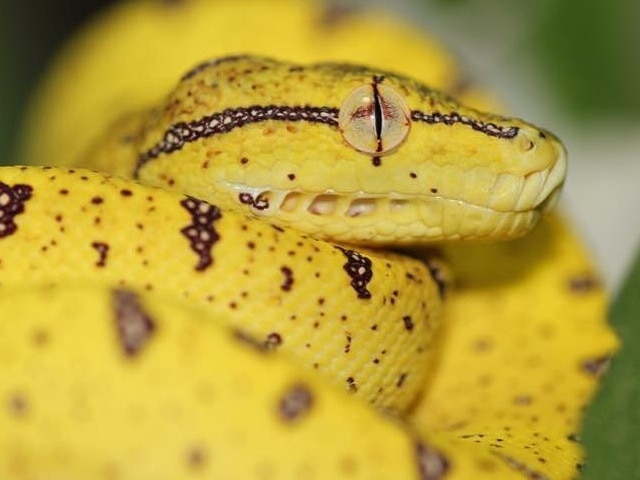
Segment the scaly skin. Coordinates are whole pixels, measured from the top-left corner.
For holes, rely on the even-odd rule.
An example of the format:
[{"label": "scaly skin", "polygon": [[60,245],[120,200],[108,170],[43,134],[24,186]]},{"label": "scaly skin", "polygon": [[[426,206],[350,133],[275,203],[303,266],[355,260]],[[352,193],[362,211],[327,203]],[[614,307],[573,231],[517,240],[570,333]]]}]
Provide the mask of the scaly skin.
[{"label": "scaly skin", "polygon": [[[449,303],[438,337],[421,336],[440,352],[436,362],[425,357],[428,375],[422,397],[410,411],[410,431],[370,412],[366,407],[301,372],[322,409],[310,409],[292,441],[280,424],[254,428],[265,420],[245,412],[273,411],[290,366],[271,368],[279,359],[246,360],[227,335],[201,349],[189,347],[210,334],[194,326],[173,342],[144,350],[138,361],[151,352],[149,382],[122,349],[122,340],[113,335],[113,311],[91,314],[122,284],[174,296],[167,286],[180,282],[178,297],[193,305],[208,291],[220,292],[212,311],[197,314],[218,323],[234,323],[246,313],[237,307],[255,293],[220,280],[217,245],[213,250],[213,264],[197,275],[194,270],[202,259],[189,245],[189,238],[179,232],[192,221],[174,194],[152,190],[165,206],[160,209],[124,201],[143,198],[146,187],[78,172],[47,171],[52,180],[36,170],[9,170],[8,184],[37,182],[39,195],[25,202],[25,211],[3,219],[15,232],[0,239],[0,282],[31,289],[13,299],[9,287],[0,293],[2,309],[26,320],[4,330],[0,361],[12,374],[0,380],[5,409],[0,418],[0,440],[12,455],[0,455],[1,477],[50,477],[57,468],[63,478],[116,477],[124,480],[148,477],[190,478],[195,472],[209,478],[342,478],[497,479],[571,479],[582,460],[581,448],[572,440],[616,340],[604,320],[606,298],[578,239],[553,215],[532,235],[513,244],[488,247],[447,247],[445,253],[459,281],[446,293]],[[451,58],[429,39],[390,17],[377,13],[327,17],[311,2],[288,0],[260,1],[186,0],[179,2],[132,1],[116,8],[88,28],[65,53],[43,88],[25,136],[25,159],[38,163],[76,165],[105,128],[125,113],[149,109],[197,60],[248,51],[306,64],[318,61],[349,61],[407,74],[438,89],[457,90],[458,79]],[[155,144],[180,113],[170,108],[155,117],[156,131],[144,115],[134,114],[116,126],[88,158],[95,167],[106,172],[115,158],[122,159],[126,176],[142,140]],[[240,260],[225,265],[225,275],[256,254],[269,268],[257,294],[273,293],[260,301],[283,310],[300,290],[301,255],[285,253],[286,261],[296,258],[291,291],[283,292],[292,277],[278,251],[249,253],[248,239],[231,227],[220,241],[233,243]],[[313,303],[320,280],[309,285],[307,299],[299,303],[316,321],[333,353],[321,359],[365,358],[358,366],[382,365],[388,357],[376,356],[349,331],[323,321],[339,311],[325,312]],[[237,358],[224,369],[249,390],[246,399],[223,383],[211,389],[225,394],[206,414],[193,419],[207,400],[180,387],[194,370],[217,363]],[[93,321],[81,335],[69,338],[48,358],[22,340],[45,338],[31,327],[45,319],[43,301],[51,313],[52,331],[77,312]],[[496,156],[495,145],[468,129],[437,125],[430,132],[453,133],[468,150],[457,164]],[[407,278],[399,271],[376,295],[380,302],[361,299],[352,307],[386,319],[385,309],[398,300],[391,285]],[[315,261],[337,289],[340,311],[348,302],[341,300],[355,291],[340,261]],[[297,350],[316,350],[314,323],[307,329],[285,331],[292,338],[314,338],[311,349],[283,342],[278,349],[298,363],[315,361]],[[107,292],[37,292],[33,285],[59,282],[108,284]],[[414,375],[399,378],[391,366],[389,406],[414,404],[406,384]],[[253,226],[271,241],[295,238],[225,212],[220,224],[232,217]],[[368,391],[341,370],[329,380],[361,395]],[[257,345],[278,345],[271,327],[251,329]],[[140,294],[160,326],[165,325],[160,302]],[[188,79],[173,93],[176,103],[189,106],[185,95],[193,86]],[[367,177],[374,171],[370,156],[349,152],[360,164]],[[382,157],[383,170],[415,141],[413,135],[394,156]],[[420,271],[433,301],[439,300],[423,266]],[[448,183],[453,197],[466,189],[453,177]],[[529,150],[528,143],[513,142],[497,149]],[[61,181],[73,195],[73,201],[60,201]],[[168,316],[182,319],[191,316],[168,305]],[[433,144],[443,137],[432,133],[426,146],[437,160]],[[159,413],[155,399],[169,397],[171,405]],[[284,123],[267,128],[292,138]],[[104,344],[104,320],[110,322],[112,334]],[[274,173],[288,187],[287,168]],[[396,316],[394,328],[408,328],[404,317]],[[87,389],[78,394],[78,377],[87,379]],[[345,143],[328,130],[332,146]],[[182,113],[185,120],[197,120],[193,110]],[[109,201],[96,206],[90,199],[103,196]],[[214,437],[226,425],[233,434]],[[412,171],[399,169],[401,184]],[[154,226],[143,235],[136,224]],[[258,135],[241,148],[264,141]],[[252,321],[267,310],[257,306]],[[161,162],[148,162],[145,175]],[[169,179],[157,176],[158,183],[166,188]],[[370,388],[368,400],[381,400]],[[68,415],[83,406],[75,421]],[[190,438],[202,439],[194,451]],[[384,183],[395,179],[386,169]],[[410,356],[414,347],[397,350]],[[176,361],[188,354],[191,363]],[[57,205],[67,208],[58,218]],[[372,285],[382,278],[374,273]]]},{"label": "scaly skin", "polygon": [[[217,58],[193,68],[158,108],[152,110],[143,121],[128,116],[123,127],[113,129],[78,165],[136,178],[145,183],[184,192],[215,203],[222,208],[245,211],[320,238],[363,244],[412,244],[446,240],[507,239],[526,234],[552,204],[564,181],[567,165],[565,150],[555,136],[523,121],[468,109],[449,97],[411,79],[379,70],[340,64],[297,65],[254,56]],[[390,154],[361,153],[344,141],[337,118],[341,105],[354,89],[374,83],[393,89],[404,98],[411,116],[410,129],[404,142]],[[111,157],[112,147],[126,138],[127,142],[117,150],[130,149],[131,154],[118,154],[116,163]],[[369,211],[356,207],[368,202]]]},{"label": "scaly skin", "polygon": [[[321,372],[337,386],[358,394],[378,407],[403,413],[414,402],[425,381],[441,314],[438,288],[424,264],[403,256],[377,251],[354,252],[227,211],[178,194],[86,171],[67,171],[54,168],[0,167],[0,276],[2,287],[44,283],[77,282],[101,282],[116,286],[124,285],[177,297],[220,314],[259,339],[292,354],[304,367]],[[28,198],[20,197],[27,188]]]},{"label": "scaly skin", "polygon": [[212,479],[401,479],[481,479],[510,478],[511,469],[501,458],[436,432],[422,434],[407,425],[383,418],[356,399],[329,387],[315,375],[292,364],[282,356],[261,348],[260,341],[238,331],[230,332],[219,325],[231,322],[223,311],[218,314],[177,305],[155,294],[137,294],[127,289],[68,287],[21,289],[0,297],[0,309],[11,322],[0,322],[0,350],[19,361],[3,361],[0,394],[4,407],[0,412],[0,476],[13,479],[38,478],[77,480],[96,478],[179,480],[198,477]]}]

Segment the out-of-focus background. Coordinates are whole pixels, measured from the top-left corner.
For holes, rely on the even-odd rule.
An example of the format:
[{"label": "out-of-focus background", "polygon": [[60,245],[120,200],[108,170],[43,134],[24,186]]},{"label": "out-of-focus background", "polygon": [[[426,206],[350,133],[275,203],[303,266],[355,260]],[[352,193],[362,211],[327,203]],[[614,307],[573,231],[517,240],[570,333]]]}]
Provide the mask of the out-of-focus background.
[{"label": "out-of-focus background", "polygon": [[[570,153],[571,169],[563,200],[564,206],[582,232],[599,262],[607,285],[613,290],[617,289],[632,260],[640,239],[640,56],[640,2],[632,0],[540,0],[534,2],[508,2],[496,0],[377,0],[370,2],[384,5],[437,35],[457,53],[472,78],[495,91],[508,107],[509,112],[549,128],[563,139]],[[17,134],[27,98],[59,45],[81,23],[111,1],[105,0],[69,0],[52,3],[44,0],[1,0],[0,5],[0,163],[13,163]]]}]

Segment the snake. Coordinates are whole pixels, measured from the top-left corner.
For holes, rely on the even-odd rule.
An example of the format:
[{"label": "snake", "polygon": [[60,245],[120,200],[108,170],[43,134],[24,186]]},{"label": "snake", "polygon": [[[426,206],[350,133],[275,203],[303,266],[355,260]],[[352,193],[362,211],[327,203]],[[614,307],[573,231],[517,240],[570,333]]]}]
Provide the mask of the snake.
[{"label": "snake", "polygon": [[[0,387],[9,407],[0,423],[11,436],[0,440],[8,456],[0,460],[0,469],[25,476],[132,478],[312,478],[467,478],[534,471],[514,457],[490,453],[459,455],[464,448],[445,435],[406,420],[416,410],[434,369],[438,366],[450,287],[446,264],[432,246],[512,240],[529,234],[553,206],[566,179],[567,153],[555,134],[520,119],[476,110],[412,77],[381,68],[345,62],[296,63],[253,54],[236,54],[208,59],[188,69],[162,102],[119,118],[76,159],[61,166],[17,166],[0,168],[0,264],[2,272],[2,311],[22,319],[16,331],[0,330],[0,344],[24,360],[6,362],[10,382]],[[36,435],[51,428],[53,441]],[[288,461],[274,463],[286,451]],[[330,457],[321,453],[332,442]]]}]

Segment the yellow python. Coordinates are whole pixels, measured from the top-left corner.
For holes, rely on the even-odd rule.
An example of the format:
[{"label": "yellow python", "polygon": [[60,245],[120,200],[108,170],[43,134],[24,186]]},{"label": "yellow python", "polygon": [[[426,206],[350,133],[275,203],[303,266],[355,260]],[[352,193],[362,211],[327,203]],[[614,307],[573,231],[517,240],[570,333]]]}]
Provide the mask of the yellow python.
[{"label": "yellow python", "polygon": [[[1,418],[0,471],[9,475],[79,478],[187,478],[193,474],[212,478],[501,478],[553,474],[568,478],[580,453],[564,432],[575,428],[580,418],[572,418],[561,428],[546,426],[547,444],[536,448],[532,459],[518,445],[542,434],[516,417],[507,417],[509,430],[499,433],[500,397],[492,398],[491,408],[471,413],[460,399],[469,397],[446,371],[457,368],[453,352],[442,355],[456,335],[455,325],[442,325],[440,310],[443,283],[436,259],[424,263],[401,255],[326,243],[288,230],[294,219],[306,233],[353,243],[384,243],[519,236],[534,226],[563,183],[566,166],[563,149],[552,135],[517,120],[475,112],[408,79],[383,70],[332,64],[304,66],[249,56],[221,58],[191,70],[162,106],[119,123],[80,159],[56,157],[55,163],[76,163],[158,185],[160,190],[82,170],[11,168],[0,173],[1,284],[29,290],[0,296],[2,310],[23,318],[18,328],[0,327],[3,350],[8,352],[7,381],[0,384],[8,409]],[[572,276],[582,289],[591,280],[587,260],[571,239],[554,244],[550,257],[539,249],[551,230],[562,239],[568,235],[556,219],[518,246],[524,259],[538,258],[537,273],[523,274],[520,260],[507,252],[511,267],[493,273],[511,278],[518,270],[520,288],[535,292],[556,277]],[[573,310],[596,318],[567,357],[596,361],[611,351],[615,341],[594,311],[603,301],[597,289],[586,300],[557,297],[559,306],[572,301]],[[488,264],[506,252],[472,248],[471,263],[454,249],[447,252],[462,282],[479,287],[452,305],[472,312],[474,291],[481,294]],[[413,412],[412,428],[384,418],[284,361],[285,357],[321,373],[323,378],[389,412]],[[535,416],[543,401],[514,387],[507,388],[522,412]],[[574,382],[580,398],[568,399],[564,408],[574,412],[593,387],[593,378]],[[108,291],[87,286],[71,290],[34,287],[52,284],[110,284]],[[486,325],[478,330],[483,347],[497,331],[485,313]],[[477,306],[491,309],[490,297],[509,296],[495,284]],[[549,321],[546,314],[519,330],[536,329]],[[221,322],[236,326],[231,336],[212,325]],[[276,226],[233,213],[232,209],[264,218]],[[472,448],[485,437],[496,437],[484,448]],[[448,408],[442,393],[461,408]],[[523,343],[515,332],[507,343]],[[164,189],[188,191],[190,198]],[[45,145],[36,135],[30,144]],[[449,320],[465,317],[462,309]]]}]

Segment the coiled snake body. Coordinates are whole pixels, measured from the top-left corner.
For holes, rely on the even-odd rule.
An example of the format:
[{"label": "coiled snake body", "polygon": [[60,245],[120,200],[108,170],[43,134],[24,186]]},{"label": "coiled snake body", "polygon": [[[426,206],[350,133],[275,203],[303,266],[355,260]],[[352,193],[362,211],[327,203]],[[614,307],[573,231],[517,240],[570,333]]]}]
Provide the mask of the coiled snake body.
[{"label": "coiled snake body", "polygon": [[[445,277],[441,260],[426,253],[421,260],[385,249],[390,246],[415,247],[452,241],[513,239],[529,232],[557,197],[566,175],[566,155],[557,137],[522,120],[480,112],[407,77],[380,69],[343,63],[295,64],[259,56],[235,55],[208,60],[188,71],[160,106],[121,119],[70,168],[6,167],[0,172],[0,256],[3,288],[73,284],[76,289],[29,288],[49,304],[50,317],[66,326],[64,336],[42,317],[33,293],[16,294],[3,310],[25,317],[18,336],[31,339],[22,363],[10,363],[11,378],[39,371],[42,378],[60,378],[60,386],[23,380],[0,386],[10,405],[14,459],[27,458],[25,472],[48,471],[85,478],[98,467],[109,478],[161,478],[163,468],[175,478],[200,470],[229,478],[310,477],[306,449],[296,449],[296,427],[308,428],[304,441],[310,447],[327,441],[326,428],[348,418],[350,426],[335,442],[335,451],[346,451],[361,440],[361,452],[335,461],[326,478],[378,474],[392,478],[443,478],[452,468],[445,452],[456,450],[445,436],[434,434],[432,446],[417,426],[411,433],[321,383],[313,373],[303,375],[279,357],[287,358],[383,411],[402,416],[415,409],[439,357]],[[42,410],[34,432],[48,424],[69,434],[52,449],[38,447],[14,419]],[[292,451],[291,464],[274,475],[271,452]],[[104,432],[88,433],[98,410],[110,419]],[[230,336],[197,317],[206,317],[233,326]],[[454,469],[462,479],[476,467],[462,459]],[[31,399],[50,394],[49,407],[30,406]],[[43,350],[42,365],[27,358],[32,348]],[[241,466],[235,458],[254,451],[257,459]],[[60,409],[73,412],[71,423],[56,419]],[[101,437],[114,439],[127,430],[126,437],[107,448]],[[139,449],[155,433],[157,450]],[[57,458],[73,457],[73,471]],[[118,460],[125,451],[137,452],[122,464]],[[149,397],[155,406],[139,416]],[[380,451],[374,435],[390,447]],[[260,352],[256,354],[235,345],[239,342]],[[276,417],[262,416],[262,404]],[[107,290],[83,284],[108,285]]]}]

